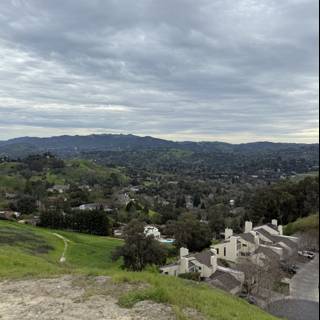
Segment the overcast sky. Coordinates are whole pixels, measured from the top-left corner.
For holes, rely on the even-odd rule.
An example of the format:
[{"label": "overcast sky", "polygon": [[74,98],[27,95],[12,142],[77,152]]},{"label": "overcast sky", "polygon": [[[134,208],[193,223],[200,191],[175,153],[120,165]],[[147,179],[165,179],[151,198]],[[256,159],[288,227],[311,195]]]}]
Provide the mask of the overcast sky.
[{"label": "overcast sky", "polygon": [[233,142],[259,141],[318,142],[318,0],[10,0],[0,0],[0,140],[21,136],[47,136],[65,134],[128,133],[180,140],[215,140]]}]

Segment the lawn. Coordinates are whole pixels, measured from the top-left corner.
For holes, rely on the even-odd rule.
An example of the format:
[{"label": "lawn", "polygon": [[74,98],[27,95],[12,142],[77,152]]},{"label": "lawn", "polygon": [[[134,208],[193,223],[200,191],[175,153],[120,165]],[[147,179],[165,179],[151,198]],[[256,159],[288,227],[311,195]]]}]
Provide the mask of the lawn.
[{"label": "lawn", "polygon": [[[119,299],[119,304],[125,307],[131,307],[137,302],[144,300],[150,300],[161,303],[167,303],[173,306],[179,319],[185,319],[180,311],[187,308],[196,309],[209,319],[216,320],[271,320],[275,318],[252,306],[248,305],[245,301],[231,296],[219,290],[210,288],[206,285],[181,279],[161,275],[154,269],[139,273],[127,272],[120,268],[120,264],[112,261],[111,256],[113,250],[122,243],[119,239],[93,236],[70,232],[56,231],[2,221],[0,221],[0,279],[31,277],[50,277],[65,274],[94,275],[110,275],[115,283],[124,283],[128,282],[137,283],[142,282],[148,284],[147,288],[123,294]],[[68,239],[68,247],[66,255],[67,260],[65,264],[60,264],[59,260],[64,248],[64,242],[52,233],[56,232]]]}]

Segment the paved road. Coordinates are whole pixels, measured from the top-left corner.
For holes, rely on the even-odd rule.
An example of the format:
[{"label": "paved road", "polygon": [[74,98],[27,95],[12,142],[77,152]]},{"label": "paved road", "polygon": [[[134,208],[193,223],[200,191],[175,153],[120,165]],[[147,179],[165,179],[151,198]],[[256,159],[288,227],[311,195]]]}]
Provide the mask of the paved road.
[{"label": "paved road", "polygon": [[281,300],[273,303],[268,307],[267,311],[272,314],[276,316],[290,320],[319,320],[319,303],[311,301],[299,300],[288,299],[286,300]]},{"label": "paved road", "polygon": [[290,297],[287,299],[277,301],[268,306],[267,311],[276,316],[285,318],[289,320],[319,320],[319,254],[312,262],[301,265],[299,271],[292,279],[290,289]]},{"label": "paved road", "polygon": [[306,300],[311,301],[319,302],[319,255],[317,254],[316,258],[312,261],[301,266],[301,268],[297,274],[292,278],[290,288],[290,295],[292,299]]}]

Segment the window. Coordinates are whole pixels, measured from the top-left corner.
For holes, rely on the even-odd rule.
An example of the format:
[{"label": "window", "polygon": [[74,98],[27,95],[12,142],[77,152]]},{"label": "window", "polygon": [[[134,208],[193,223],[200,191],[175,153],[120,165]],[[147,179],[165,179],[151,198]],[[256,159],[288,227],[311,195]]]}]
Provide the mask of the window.
[{"label": "window", "polygon": [[228,255],[227,254],[227,249],[228,248],[224,247],[224,256]]},{"label": "window", "polygon": [[219,249],[216,249],[217,255],[219,255]]}]

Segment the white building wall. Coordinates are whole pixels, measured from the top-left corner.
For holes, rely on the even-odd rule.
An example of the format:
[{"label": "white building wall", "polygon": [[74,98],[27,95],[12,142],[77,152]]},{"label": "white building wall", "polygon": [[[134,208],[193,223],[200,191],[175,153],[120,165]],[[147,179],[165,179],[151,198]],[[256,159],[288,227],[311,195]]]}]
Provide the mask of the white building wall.
[{"label": "white building wall", "polygon": [[253,229],[253,223],[250,221],[246,221],[245,224],[245,233],[248,233],[252,231]]},{"label": "white building wall", "polygon": [[213,247],[217,252],[217,254],[218,258],[234,262],[236,262],[239,255],[238,246],[238,237],[232,236],[229,240],[220,244],[214,245]]},{"label": "white building wall", "polygon": [[173,266],[166,266],[161,268],[162,273],[165,274],[172,276],[178,276],[179,274],[179,266],[177,265]]},{"label": "white building wall", "polygon": [[241,247],[240,252],[241,254],[245,254],[245,255],[254,253],[255,251],[258,247],[257,245],[250,242],[243,240],[245,239],[239,238],[240,244],[241,242]]},{"label": "white building wall", "polygon": [[233,230],[229,228],[228,228],[226,229],[225,230],[225,240],[227,240],[233,236]]}]

